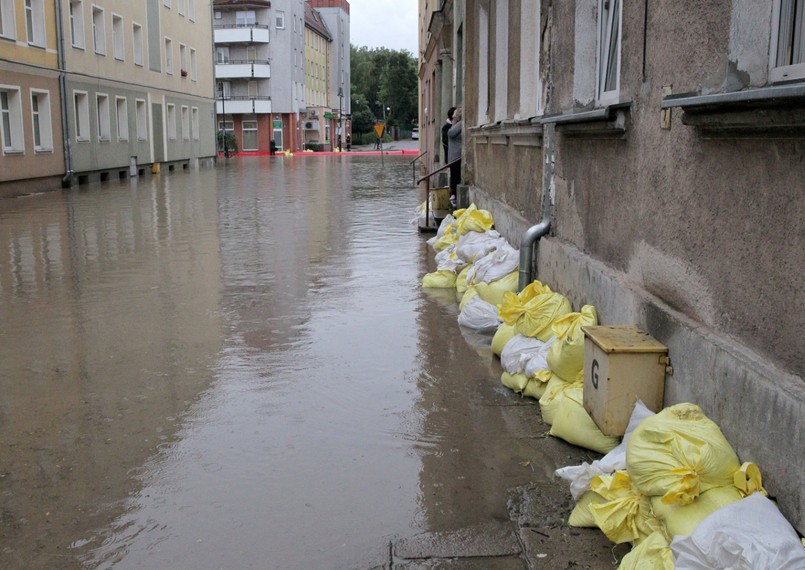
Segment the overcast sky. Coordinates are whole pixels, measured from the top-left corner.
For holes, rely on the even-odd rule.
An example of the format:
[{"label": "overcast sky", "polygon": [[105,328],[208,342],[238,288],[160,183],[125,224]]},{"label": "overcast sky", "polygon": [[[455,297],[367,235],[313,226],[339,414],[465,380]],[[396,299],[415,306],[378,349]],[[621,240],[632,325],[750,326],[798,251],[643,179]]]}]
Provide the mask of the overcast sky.
[{"label": "overcast sky", "polygon": [[412,55],[416,56],[418,49],[418,0],[349,0],[350,8],[350,27],[351,43],[358,47],[367,46],[371,48],[384,47],[394,50],[407,49]]}]

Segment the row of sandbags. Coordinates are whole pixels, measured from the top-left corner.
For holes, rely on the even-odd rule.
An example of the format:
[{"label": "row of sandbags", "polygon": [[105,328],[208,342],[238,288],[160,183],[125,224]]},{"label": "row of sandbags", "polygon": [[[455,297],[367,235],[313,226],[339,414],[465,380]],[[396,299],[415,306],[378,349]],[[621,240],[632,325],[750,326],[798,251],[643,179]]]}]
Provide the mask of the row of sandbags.
[{"label": "row of sandbags", "polygon": [[569,481],[571,493],[577,502],[567,522],[573,527],[599,527],[614,543],[631,543],[635,548],[621,561],[620,570],[693,570],[716,569],[747,570],[792,570],[805,568],[805,550],[796,532],[766,495],[759,468],[754,464],[741,462],[717,425],[708,418],[698,406],[688,403],[674,405],[654,414],[638,401],[622,443],[598,461],[556,470],[558,476]]}]

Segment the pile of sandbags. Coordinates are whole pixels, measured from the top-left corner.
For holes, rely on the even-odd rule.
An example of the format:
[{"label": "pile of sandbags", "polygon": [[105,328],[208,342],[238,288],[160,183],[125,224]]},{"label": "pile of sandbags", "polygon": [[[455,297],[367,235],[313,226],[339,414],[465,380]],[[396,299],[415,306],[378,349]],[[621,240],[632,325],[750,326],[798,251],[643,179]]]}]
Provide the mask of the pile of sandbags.
[{"label": "pile of sandbags", "polygon": [[741,463],[719,428],[695,404],[676,404],[654,415],[638,402],[621,445],[597,462],[557,470],[557,475],[571,482],[571,493],[577,502],[568,522],[571,526],[598,527],[615,543],[632,543],[635,548],[621,563],[620,569],[749,569],[805,568],[805,552],[794,530],[765,496],[759,469],[752,463]]}]

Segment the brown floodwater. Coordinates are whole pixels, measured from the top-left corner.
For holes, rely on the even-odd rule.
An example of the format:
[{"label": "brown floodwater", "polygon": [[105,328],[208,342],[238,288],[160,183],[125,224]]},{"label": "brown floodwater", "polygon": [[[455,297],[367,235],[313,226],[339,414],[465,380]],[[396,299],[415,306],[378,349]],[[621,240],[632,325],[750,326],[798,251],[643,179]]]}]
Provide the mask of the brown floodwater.
[{"label": "brown floodwater", "polygon": [[[409,157],[351,157],[235,158],[222,165],[0,201],[0,567],[7,569],[54,568],[186,569],[229,568],[369,568],[387,559],[390,541],[428,530],[458,528],[492,518],[506,519],[506,488],[523,479],[516,462],[535,459],[533,446],[510,435],[499,401],[510,397],[499,386],[500,367],[483,343],[456,326],[457,304],[449,293],[422,291],[420,277],[433,268],[432,253],[411,219],[422,195],[413,187]],[[554,466],[546,459],[540,470],[548,477]]]}]

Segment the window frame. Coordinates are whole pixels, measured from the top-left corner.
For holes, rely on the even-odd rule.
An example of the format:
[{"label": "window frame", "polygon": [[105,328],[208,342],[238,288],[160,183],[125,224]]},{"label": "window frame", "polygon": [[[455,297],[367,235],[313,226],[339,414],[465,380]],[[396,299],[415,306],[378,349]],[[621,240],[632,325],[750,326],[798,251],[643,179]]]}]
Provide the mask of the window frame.
[{"label": "window frame", "polygon": [[109,95],[106,93],[96,93],[96,102],[97,138],[98,142],[111,142],[111,127],[110,110]]},{"label": "window frame", "polygon": [[[618,103],[620,95],[620,78],[622,43],[622,22],[623,4],[622,0],[598,0],[598,8],[596,66],[596,103],[600,106]],[[607,85],[610,70],[613,71],[615,86],[607,91]],[[606,9],[605,3],[617,3],[617,12],[613,9]],[[613,38],[613,25],[617,25],[617,37]],[[613,55],[615,56],[614,68],[611,66]],[[605,12],[608,17],[605,20]]]},{"label": "window frame", "polygon": [[0,0],[0,37],[13,40],[17,38],[16,23],[15,4],[14,0]]},{"label": "window frame", "polygon": [[148,140],[148,130],[147,107],[147,102],[143,99],[135,99],[136,134],[137,136],[137,140],[141,142]]},{"label": "window frame", "polygon": [[194,106],[191,109],[191,136],[193,140],[199,140],[200,138],[199,108]]},{"label": "window frame", "polygon": [[[252,119],[243,119],[241,122],[241,144],[244,151],[255,151],[259,150],[259,133],[258,122],[256,118]],[[249,137],[253,136],[255,146],[252,148],[246,148],[247,133],[249,133]],[[246,128],[247,124],[254,124],[254,128]]]},{"label": "window frame", "polygon": [[[783,3],[787,4],[790,9],[794,9],[793,0],[774,0],[771,24],[770,64],[769,69],[769,83],[801,79],[805,79],[805,5],[800,1],[796,7],[800,13],[783,14]],[[799,44],[801,62],[778,65],[780,57],[780,42],[784,40],[781,33],[781,20],[784,16],[790,18],[793,31],[790,41],[792,49]]]},{"label": "window frame", "polygon": [[[113,54],[114,59],[118,61],[125,61],[125,42],[124,21],[123,16],[112,12]],[[115,25],[117,21],[118,26]]]},{"label": "window frame", "polygon": [[[86,46],[85,35],[86,31],[84,13],[84,7],[83,0],[70,0],[68,4],[69,21],[71,37],[71,43],[72,47],[84,50]],[[80,43],[75,42],[80,38]],[[74,10],[74,6],[77,6],[77,10]],[[80,26],[80,30],[76,29]]]},{"label": "window frame", "polygon": [[89,99],[89,92],[80,90],[73,90],[73,108],[75,124],[75,132],[76,142],[90,142],[90,136]]},{"label": "window frame", "polygon": [[[116,96],[115,100],[116,116],[117,142],[129,142],[128,108],[128,99],[124,96]],[[122,104],[122,111],[121,108],[121,102]]]},{"label": "window frame", "polygon": [[285,29],[285,11],[277,11],[275,14],[275,29]]},{"label": "window frame", "polygon": [[141,67],[144,67],[145,51],[144,49],[145,45],[143,33],[143,26],[136,22],[132,22],[132,38],[133,60],[134,65]]},{"label": "window frame", "polygon": [[[42,89],[30,89],[31,103],[31,113],[32,131],[35,153],[42,153],[53,152],[53,144],[52,119],[50,101],[50,91]],[[39,137],[39,145],[36,144],[37,130]]]},{"label": "window frame", "polygon": [[191,137],[190,134],[190,125],[189,106],[185,105],[182,105],[180,110],[181,114],[181,120],[182,140],[189,141]]},{"label": "window frame", "polygon": [[[3,155],[17,155],[24,154],[25,148],[24,134],[22,120],[22,91],[20,86],[0,84],[0,93],[6,93],[6,105],[5,109],[0,101],[0,140]],[[2,116],[7,116],[7,120]]]},{"label": "window frame", "polygon": [[177,130],[176,119],[175,104],[169,102],[166,106],[166,116],[167,136],[168,140],[176,141],[177,137]]},{"label": "window frame", "polygon": [[172,44],[172,39],[166,36],[163,41],[165,57],[164,58],[165,66],[165,70],[168,75],[173,75],[174,73],[173,59]]},{"label": "window frame", "polygon": [[26,31],[27,43],[32,46],[41,47],[46,47],[45,15],[44,12],[44,0],[24,0],[23,7],[25,11]]},{"label": "window frame", "polygon": [[197,61],[197,57],[196,50],[191,47],[190,50],[190,77],[191,81],[197,81],[198,76]]},{"label": "window frame", "polygon": [[[235,14],[235,28],[245,28],[254,27],[256,24],[256,10],[237,10]],[[245,23],[241,24],[239,22],[242,15]]]},{"label": "window frame", "polygon": [[[93,42],[94,50],[96,54],[106,56],[106,49],[105,22],[104,17],[105,12],[104,8],[95,4],[92,4],[92,20]],[[98,22],[96,19],[96,14],[100,14],[100,26],[98,26]],[[99,43],[102,50],[101,52],[99,49]]]},{"label": "window frame", "polygon": [[190,22],[195,22],[196,18],[195,5],[195,0],[187,0],[187,17]]}]

